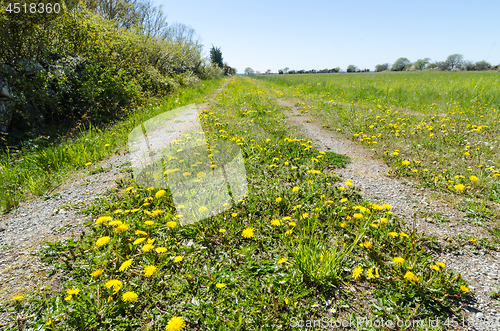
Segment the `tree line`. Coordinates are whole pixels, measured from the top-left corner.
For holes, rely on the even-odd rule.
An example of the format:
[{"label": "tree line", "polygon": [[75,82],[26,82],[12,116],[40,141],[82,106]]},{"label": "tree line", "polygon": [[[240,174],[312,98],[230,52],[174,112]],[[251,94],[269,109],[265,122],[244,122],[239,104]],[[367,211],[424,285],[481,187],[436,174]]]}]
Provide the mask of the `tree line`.
[{"label": "tree line", "polygon": [[478,71],[494,69],[499,69],[498,65],[494,67],[488,62],[484,60],[476,62],[465,60],[462,54],[453,54],[448,56],[446,60],[442,61],[431,62],[430,58],[419,59],[412,63],[408,58],[402,57],[398,59],[391,65],[388,63],[380,64],[376,65],[375,70],[376,72],[380,72],[388,70],[395,71],[433,70],[459,70],[472,71],[476,70]]}]

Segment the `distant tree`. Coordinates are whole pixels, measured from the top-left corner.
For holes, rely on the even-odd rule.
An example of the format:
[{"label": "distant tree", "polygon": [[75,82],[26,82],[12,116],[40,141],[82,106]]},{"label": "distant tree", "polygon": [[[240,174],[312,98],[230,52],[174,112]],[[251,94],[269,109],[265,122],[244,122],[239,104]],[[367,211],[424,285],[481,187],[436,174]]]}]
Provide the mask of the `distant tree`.
[{"label": "distant tree", "polygon": [[245,67],[244,73],[247,75],[254,75],[255,73],[253,69],[249,67],[247,67],[246,69]]},{"label": "distant tree", "polygon": [[296,71],[294,70],[290,70],[289,69],[288,74],[296,74]]},{"label": "distant tree", "polygon": [[473,62],[469,60],[465,60],[467,61],[463,61],[462,66],[463,69],[467,71],[470,71],[475,70],[475,66]]},{"label": "distant tree", "polygon": [[221,47],[217,48],[216,47],[212,45],[212,47],[210,51],[211,61],[212,63],[216,65],[220,68],[223,68],[224,64],[223,63],[223,59],[222,54],[220,48]]},{"label": "distant tree", "polygon": [[433,63],[429,63],[426,67],[425,69],[428,70],[430,70],[438,68],[437,62]]},{"label": "distant tree", "polygon": [[279,69],[278,72],[278,74],[283,74],[284,73],[282,69]]},{"label": "distant tree", "polygon": [[227,76],[231,76],[236,74],[236,69],[231,67],[226,63],[224,63],[223,72],[223,74]]},{"label": "distant tree", "polygon": [[389,68],[389,64],[387,63],[383,63],[385,64],[380,64],[376,65],[375,70],[377,72],[381,72],[387,70]]},{"label": "distant tree", "polygon": [[491,64],[486,61],[483,60],[475,63],[475,70],[489,70],[491,68]]},{"label": "distant tree", "polygon": [[357,68],[355,65],[349,65],[347,68],[347,72],[356,72]]},{"label": "distant tree", "polygon": [[256,71],[255,73],[256,75],[260,75],[262,73],[260,71]]},{"label": "distant tree", "polygon": [[426,59],[421,59],[417,60],[414,64],[416,70],[424,70],[427,65],[429,64],[430,60],[430,58],[424,58]]},{"label": "distant tree", "polygon": [[300,74],[304,74],[305,72],[305,70],[301,69],[302,70],[298,70],[297,73]]},{"label": "distant tree", "polygon": [[391,69],[393,71],[401,71],[403,70],[411,63],[409,59],[401,57],[394,63]]},{"label": "distant tree", "polygon": [[446,61],[448,64],[448,69],[454,69],[455,67],[463,62],[463,55],[461,54],[451,54],[453,55],[448,56],[446,60]]},{"label": "distant tree", "polygon": [[337,73],[341,70],[340,69],[339,67],[334,67],[336,68],[332,68],[331,71],[332,72]]},{"label": "distant tree", "polygon": [[283,70],[283,73],[286,74],[288,73],[289,69],[289,67],[285,67]]},{"label": "distant tree", "polygon": [[271,74],[272,70],[271,69],[267,69],[269,70],[266,70],[265,74]]},{"label": "distant tree", "polygon": [[438,61],[440,62],[436,62],[437,67],[438,69],[443,71],[449,69],[450,67],[450,65],[448,61]]}]

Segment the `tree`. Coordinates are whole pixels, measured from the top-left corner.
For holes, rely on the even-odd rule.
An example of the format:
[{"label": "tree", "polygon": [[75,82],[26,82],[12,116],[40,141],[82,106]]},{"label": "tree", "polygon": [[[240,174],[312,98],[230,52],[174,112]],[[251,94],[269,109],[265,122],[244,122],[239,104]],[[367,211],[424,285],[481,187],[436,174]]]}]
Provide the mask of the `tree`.
[{"label": "tree", "polygon": [[459,54],[453,54],[449,56],[448,56],[446,60],[449,69],[453,69],[459,65],[463,62],[463,55]]},{"label": "tree", "polygon": [[475,70],[489,70],[491,68],[491,64],[486,61],[483,60],[483,61],[476,62],[474,66],[475,66]]},{"label": "tree", "polygon": [[278,72],[278,74],[283,74],[284,73],[282,69],[279,69]]},{"label": "tree", "polygon": [[285,67],[283,70],[283,73],[286,74],[288,73],[289,69],[289,67]]},{"label": "tree", "polygon": [[393,71],[401,71],[407,67],[411,62],[410,63],[409,59],[401,57],[394,63],[391,69]]},{"label": "tree", "polygon": [[247,67],[246,69],[245,67],[244,73],[247,75],[254,75],[255,73],[253,69],[249,67]]},{"label": "tree", "polygon": [[356,72],[357,68],[355,65],[349,65],[347,68],[347,72]]},{"label": "tree", "polygon": [[417,60],[414,64],[416,70],[421,70],[425,69],[425,67],[429,64],[430,60],[430,58],[424,58],[426,59],[421,59]]},{"label": "tree", "polygon": [[443,71],[449,69],[450,67],[450,65],[448,61],[438,61],[440,62],[436,62],[437,67],[438,69]]},{"label": "tree", "polygon": [[269,70],[266,70],[265,74],[271,74],[272,70],[271,69],[267,69]]},{"label": "tree", "polygon": [[212,47],[210,51],[211,61],[212,63],[216,65],[220,68],[223,68],[223,59],[222,54],[220,48],[221,47],[217,48],[216,47],[212,45]]},{"label": "tree", "polygon": [[375,70],[377,72],[381,72],[387,70],[389,68],[389,64],[387,63],[383,63],[385,64],[380,64],[376,65]]}]

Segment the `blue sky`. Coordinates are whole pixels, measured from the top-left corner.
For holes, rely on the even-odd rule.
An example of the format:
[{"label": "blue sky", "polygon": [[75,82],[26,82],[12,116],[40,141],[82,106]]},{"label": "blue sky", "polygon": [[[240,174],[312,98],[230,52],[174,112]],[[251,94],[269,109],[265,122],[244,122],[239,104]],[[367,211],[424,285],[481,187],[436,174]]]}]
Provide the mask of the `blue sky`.
[{"label": "blue sky", "polygon": [[179,22],[193,27],[202,40],[207,55],[212,44],[221,48],[224,61],[242,73],[247,66],[264,73],[268,68],[274,72],[285,67],[297,70],[321,69],[339,67],[345,70],[351,63],[362,69],[367,68],[371,70],[379,63],[392,63],[400,57],[407,57],[411,62],[427,57],[434,61],[443,61],[449,54],[462,53],[465,59],[473,61],[487,60],[494,65],[500,64],[500,0],[453,1],[445,0],[402,1],[370,0],[332,1],[294,1],[233,0],[229,1],[154,0],[155,5],[162,5],[169,23]]}]

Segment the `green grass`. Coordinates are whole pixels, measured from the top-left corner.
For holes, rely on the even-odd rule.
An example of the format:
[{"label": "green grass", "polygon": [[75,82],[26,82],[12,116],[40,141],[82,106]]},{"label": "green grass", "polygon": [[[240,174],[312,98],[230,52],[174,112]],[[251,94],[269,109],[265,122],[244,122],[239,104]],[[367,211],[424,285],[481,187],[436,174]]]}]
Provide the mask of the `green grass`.
[{"label": "green grass", "polygon": [[38,143],[39,147],[26,148],[13,154],[7,149],[0,157],[0,212],[9,210],[28,198],[45,195],[60,183],[64,181],[70,172],[87,167],[90,173],[95,173],[101,171],[99,167],[95,167],[95,163],[115,153],[128,143],[128,134],[130,130],[147,119],[165,111],[176,108],[184,104],[203,102],[204,98],[214,92],[221,85],[221,80],[217,79],[200,83],[194,87],[181,89],[178,93],[159,100],[152,99],[146,106],[133,112],[126,120],[107,128],[82,128],[79,134],[56,144],[45,145],[42,138]]},{"label": "green grass", "polygon": [[[188,330],[292,330],[294,325],[309,320],[347,320],[351,317],[382,318],[386,320],[418,320],[459,315],[460,300],[467,295],[464,291],[467,282],[445,267],[438,267],[430,255],[427,239],[418,236],[393,215],[388,205],[376,205],[362,199],[351,182],[341,183],[331,170],[346,165],[347,157],[319,151],[304,137],[290,135],[286,119],[274,96],[251,81],[236,77],[217,98],[218,103],[201,117],[208,140],[228,140],[240,145],[245,161],[249,195],[227,211],[191,225],[181,226],[170,196],[157,197],[159,188],[140,187],[133,182],[122,181],[117,191],[86,209],[93,219],[103,216],[119,221],[89,224],[92,230],[78,241],[47,243],[42,256],[54,269],[64,271],[64,284],[59,292],[44,290],[26,294],[24,299],[9,304],[25,321],[28,329],[66,330],[162,330],[175,316],[182,317]],[[124,292],[134,292],[139,297],[132,303],[123,301]],[[122,286],[107,288],[106,283],[113,279],[122,281]],[[145,276],[146,265],[157,267],[152,276]],[[128,269],[120,271],[120,267],[131,258],[132,263]],[[81,290],[69,298],[66,290]],[[111,241],[101,246],[95,244],[106,238]],[[20,330],[15,321],[8,330]],[[393,263],[394,257],[402,257],[401,264]],[[97,270],[103,270],[100,276],[90,275]],[[156,251],[163,246],[166,252]]]}]

